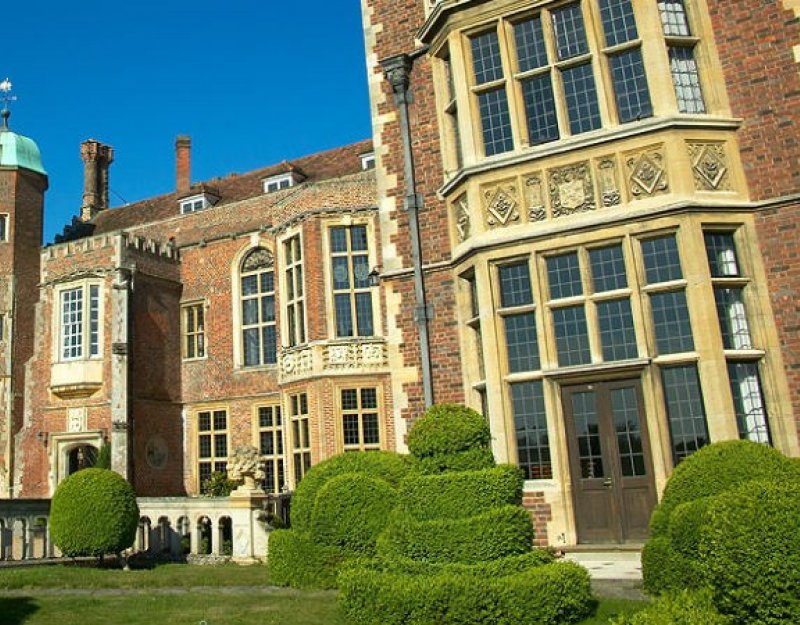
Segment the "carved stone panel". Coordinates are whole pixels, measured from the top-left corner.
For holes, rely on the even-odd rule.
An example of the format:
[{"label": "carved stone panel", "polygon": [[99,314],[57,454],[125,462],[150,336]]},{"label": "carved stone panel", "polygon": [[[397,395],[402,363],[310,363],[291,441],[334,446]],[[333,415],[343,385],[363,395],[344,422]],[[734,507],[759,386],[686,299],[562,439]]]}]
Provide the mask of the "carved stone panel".
[{"label": "carved stone panel", "polygon": [[560,217],[576,213],[590,211],[596,208],[593,179],[589,162],[582,162],[572,165],[553,169],[548,172],[550,198],[552,209],[553,217]]},{"label": "carved stone panel", "polygon": [[503,183],[483,189],[482,193],[486,217],[486,223],[491,227],[506,226],[513,222],[519,221],[520,217],[518,208],[519,204],[518,192],[515,183],[513,181]]},{"label": "carved stone panel", "polygon": [[69,408],[67,411],[67,425],[66,432],[82,432],[87,430],[87,410],[84,406],[79,408]]},{"label": "carved stone panel", "polygon": [[302,375],[311,372],[313,364],[313,358],[311,349],[305,349],[300,351],[286,352],[281,355],[281,369],[283,374],[288,376],[295,375]]},{"label": "carved stone panel", "polygon": [[695,187],[699,191],[731,191],[728,160],[724,143],[717,142],[711,143],[700,143],[688,142],[687,146],[692,167]]},{"label": "carved stone panel", "polygon": [[459,243],[466,241],[471,236],[471,225],[468,201],[466,195],[462,195],[453,202],[454,219]]},{"label": "carved stone panel", "polygon": [[622,200],[619,181],[617,160],[615,156],[607,156],[596,161],[596,167],[598,183],[602,205],[607,208],[619,205]]},{"label": "carved stone panel", "polygon": [[541,173],[537,172],[524,178],[527,207],[528,220],[531,222],[536,222],[545,220],[547,216],[545,204],[545,194],[543,178]]},{"label": "carved stone panel", "polygon": [[659,145],[637,152],[628,154],[625,160],[631,195],[637,199],[663,194],[669,191],[667,168],[663,145]]}]

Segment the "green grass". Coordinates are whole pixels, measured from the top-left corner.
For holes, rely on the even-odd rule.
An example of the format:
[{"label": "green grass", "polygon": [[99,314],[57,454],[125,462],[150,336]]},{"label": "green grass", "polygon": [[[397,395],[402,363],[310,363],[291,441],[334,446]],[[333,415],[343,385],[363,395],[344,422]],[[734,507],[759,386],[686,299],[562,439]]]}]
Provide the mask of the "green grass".
[{"label": "green grass", "polygon": [[[0,625],[101,625],[112,624],[141,625],[159,623],[170,625],[197,625],[203,621],[210,625],[285,625],[349,625],[336,608],[335,593],[268,588],[266,569],[263,565],[243,566],[230,565],[218,566],[162,565],[150,570],[102,570],[85,567],[54,566],[11,569],[0,569]],[[643,608],[646,603],[614,599],[601,599],[595,616],[580,623],[580,625],[607,625],[609,618],[623,612],[634,612]]]}]

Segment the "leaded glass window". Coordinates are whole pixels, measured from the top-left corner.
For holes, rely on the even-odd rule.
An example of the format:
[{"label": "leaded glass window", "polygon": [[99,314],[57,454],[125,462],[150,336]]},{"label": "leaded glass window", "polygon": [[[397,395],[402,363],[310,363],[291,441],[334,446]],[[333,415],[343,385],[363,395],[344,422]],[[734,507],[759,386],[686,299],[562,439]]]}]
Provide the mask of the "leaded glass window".
[{"label": "leaded glass window", "polygon": [[243,362],[244,366],[272,365],[277,362],[277,353],[274,274],[272,253],[263,248],[256,248],[244,258],[240,278],[241,321]]},{"label": "leaded glass window", "polygon": [[369,276],[370,272],[367,226],[363,225],[339,226],[330,228],[331,277],[334,302],[335,332],[337,337],[370,336],[374,335],[372,292]]}]

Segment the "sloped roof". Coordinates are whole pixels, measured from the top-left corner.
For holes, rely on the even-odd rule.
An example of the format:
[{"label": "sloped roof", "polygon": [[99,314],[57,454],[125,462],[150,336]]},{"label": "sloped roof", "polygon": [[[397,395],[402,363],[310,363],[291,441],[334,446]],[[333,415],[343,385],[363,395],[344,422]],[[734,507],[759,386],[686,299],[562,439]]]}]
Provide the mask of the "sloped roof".
[{"label": "sloped roof", "polygon": [[[360,156],[372,150],[372,140],[364,140],[356,143],[277,164],[242,174],[235,174],[194,184],[190,193],[169,193],[98,213],[92,221],[95,235],[134,228],[180,217],[179,200],[194,193],[201,193],[203,188],[211,189],[220,198],[214,207],[198,213],[181,216],[188,221],[216,221],[229,211],[219,211],[220,207],[256,197],[264,198],[257,205],[265,211],[261,220],[268,223],[275,221],[268,209],[279,201],[295,196],[307,206],[309,193],[319,196],[318,201],[335,205],[341,202],[334,198],[325,198],[319,187],[311,183],[334,180],[362,172]],[[262,179],[291,171],[296,171],[303,175],[303,182],[298,186],[266,196],[263,192]],[[358,202],[366,201],[365,188],[354,192],[351,185],[345,185],[347,194],[358,196]],[[375,197],[374,178],[370,177],[368,184],[372,189],[372,204]],[[297,193],[305,186],[309,192]]]}]

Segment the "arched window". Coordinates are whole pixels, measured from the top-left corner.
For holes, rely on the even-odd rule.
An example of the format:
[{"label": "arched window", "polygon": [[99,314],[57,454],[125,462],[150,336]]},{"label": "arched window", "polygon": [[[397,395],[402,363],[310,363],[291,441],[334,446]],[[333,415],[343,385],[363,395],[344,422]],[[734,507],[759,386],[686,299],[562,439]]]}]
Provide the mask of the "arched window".
[{"label": "arched window", "polygon": [[242,341],[242,361],[245,366],[269,365],[276,363],[276,343],[274,265],[272,253],[265,248],[254,248],[243,260],[240,275],[241,319]]}]

